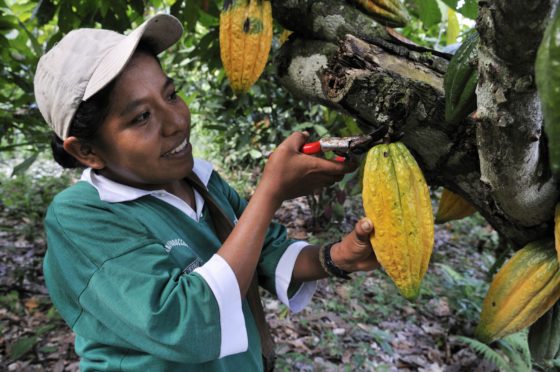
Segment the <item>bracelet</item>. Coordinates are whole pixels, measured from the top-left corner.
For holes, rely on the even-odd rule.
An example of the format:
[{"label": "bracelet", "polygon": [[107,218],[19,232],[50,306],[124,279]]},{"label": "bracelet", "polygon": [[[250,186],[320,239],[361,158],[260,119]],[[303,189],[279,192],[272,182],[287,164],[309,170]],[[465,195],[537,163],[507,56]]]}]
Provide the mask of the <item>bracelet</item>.
[{"label": "bracelet", "polygon": [[341,278],[347,280],[351,279],[349,275],[350,273],[336,266],[332,260],[330,252],[332,247],[335,243],[331,243],[321,247],[320,249],[319,256],[320,263],[325,272],[331,276]]}]

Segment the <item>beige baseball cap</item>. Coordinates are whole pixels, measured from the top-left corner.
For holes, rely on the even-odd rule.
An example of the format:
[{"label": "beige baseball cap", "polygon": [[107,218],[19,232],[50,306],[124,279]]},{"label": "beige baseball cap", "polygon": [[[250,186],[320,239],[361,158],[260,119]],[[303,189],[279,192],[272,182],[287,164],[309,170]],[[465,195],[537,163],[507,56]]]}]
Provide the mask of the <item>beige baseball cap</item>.
[{"label": "beige baseball cap", "polygon": [[34,78],[34,91],[37,104],[42,115],[54,132],[62,139],[67,139],[70,124],[79,105],[98,92],[114,79],[123,69],[134,52],[140,40],[146,40],[157,55],[179,40],[183,31],[182,25],[175,17],[165,14],[158,14],[145,21],[142,25],[125,35],[110,30],[85,28],[72,31],[63,37],[53,48],[40,58]]}]

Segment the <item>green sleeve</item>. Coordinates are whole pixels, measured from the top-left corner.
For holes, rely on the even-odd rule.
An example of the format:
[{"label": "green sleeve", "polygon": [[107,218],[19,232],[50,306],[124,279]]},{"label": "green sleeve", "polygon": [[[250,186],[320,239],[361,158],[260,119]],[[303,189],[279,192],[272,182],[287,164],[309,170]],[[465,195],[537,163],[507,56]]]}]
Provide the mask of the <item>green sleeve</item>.
[{"label": "green sleeve", "polygon": [[[185,275],[170,255],[162,254],[164,248],[160,242],[150,238],[142,225],[129,215],[121,215],[118,210],[104,208],[102,203],[78,204],[71,200],[63,200],[52,204],[46,219],[48,250],[44,265],[46,281],[53,301],[71,327],[82,336],[101,343],[144,351],[162,359],[190,363],[199,363],[216,359],[220,353],[220,320],[217,302],[209,286],[201,276],[195,273]],[[110,329],[110,334],[98,331]]]}]

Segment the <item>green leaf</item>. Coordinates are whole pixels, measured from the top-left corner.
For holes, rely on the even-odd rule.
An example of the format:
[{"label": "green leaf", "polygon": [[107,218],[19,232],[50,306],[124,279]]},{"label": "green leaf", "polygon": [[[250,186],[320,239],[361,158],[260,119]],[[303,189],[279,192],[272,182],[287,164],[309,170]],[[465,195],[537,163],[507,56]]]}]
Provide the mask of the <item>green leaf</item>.
[{"label": "green leaf", "polygon": [[57,8],[51,0],[40,0],[37,6],[33,12],[33,16],[37,18],[39,27],[48,23],[54,16]]},{"label": "green leaf", "polygon": [[478,4],[477,0],[466,0],[464,6],[460,9],[460,13],[464,15],[466,17],[472,19],[476,19],[478,15]]},{"label": "green leaf", "polygon": [[15,166],[13,170],[11,175],[12,177],[21,174],[25,173],[26,170],[30,168],[30,166],[34,163],[38,156],[38,153],[34,153],[34,154],[26,159],[21,163]]},{"label": "green leaf", "polygon": [[9,355],[12,360],[17,360],[30,351],[36,345],[37,341],[37,336],[29,336],[27,337],[23,337],[10,346]]},{"label": "green leaf", "polygon": [[505,371],[510,370],[507,362],[503,356],[489,346],[475,339],[467,337],[461,336],[456,337],[478,353],[482,355],[484,359],[492,363],[500,369]]},{"label": "green leaf", "polygon": [[440,22],[442,18],[441,12],[436,0],[424,0],[416,2],[420,19],[426,28],[436,24]]},{"label": "green leaf", "polygon": [[382,349],[385,353],[389,354],[393,354],[393,350],[390,343],[392,336],[388,333],[382,330],[378,329],[374,329],[371,334],[375,341]]},{"label": "green leaf", "polygon": [[[457,8],[459,0],[440,0],[444,3],[459,13],[468,18],[472,19],[476,19],[478,12],[478,0],[465,0],[463,4],[460,8]],[[420,1],[416,3],[423,2]]]},{"label": "green leaf", "polygon": [[178,18],[185,26],[186,31],[194,31],[196,24],[198,20],[199,12],[199,8],[198,4],[194,1],[178,1],[171,6],[171,14]]},{"label": "green leaf", "polygon": [[10,46],[8,39],[7,39],[2,35],[0,35],[0,47],[5,48],[9,48],[9,44]]},{"label": "green leaf", "polygon": [[263,157],[263,155],[260,151],[253,149],[252,148],[249,152],[249,155],[254,159],[258,159],[262,157]]},{"label": "green leaf", "polygon": [[132,9],[139,15],[143,15],[144,13],[144,7],[145,5],[143,0],[130,0],[129,3]]},{"label": "green leaf", "polygon": [[41,56],[42,54],[42,49],[37,39],[28,29],[25,25],[25,24],[18,20],[19,26],[25,33],[28,37],[29,41],[30,41],[36,56]]},{"label": "green leaf", "polygon": [[314,129],[319,136],[322,137],[328,134],[329,130],[322,125],[321,125],[318,124],[313,126]]},{"label": "green leaf", "polygon": [[55,324],[46,324],[37,328],[36,333],[37,336],[40,336],[45,334],[56,328],[58,326]]},{"label": "green leaf", "polygon": [[8,32],[12,30],[16,27],[18,20],[16,17],[9,15],[5,15],[0,17],[0,31],[8,31]]},{"label": "green leaf", "polygon": [[454,281],[457,282],[461,281],[463,278],[463,276],[448,265],[440,263],[436,263],[436,266],[440,267],[449,278]]}]

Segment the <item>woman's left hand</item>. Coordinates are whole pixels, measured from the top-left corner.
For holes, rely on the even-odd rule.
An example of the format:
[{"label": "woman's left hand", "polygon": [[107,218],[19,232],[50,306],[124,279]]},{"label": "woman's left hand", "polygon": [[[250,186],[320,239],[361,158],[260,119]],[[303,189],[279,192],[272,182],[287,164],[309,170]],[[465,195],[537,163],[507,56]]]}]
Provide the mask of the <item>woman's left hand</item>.
[{"label": "woman's left hand", "polygon": [[344,237],[342,241],[332,246],[331,251],[331,257],[335,265],[348,272],[363,271],[369,271],[378,268],[379,264],[377,260],[368,236],[373,232],[374,228],[371,220],[366,217],[359,220],[353,231]]}]

